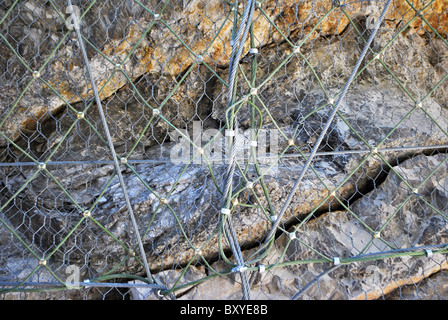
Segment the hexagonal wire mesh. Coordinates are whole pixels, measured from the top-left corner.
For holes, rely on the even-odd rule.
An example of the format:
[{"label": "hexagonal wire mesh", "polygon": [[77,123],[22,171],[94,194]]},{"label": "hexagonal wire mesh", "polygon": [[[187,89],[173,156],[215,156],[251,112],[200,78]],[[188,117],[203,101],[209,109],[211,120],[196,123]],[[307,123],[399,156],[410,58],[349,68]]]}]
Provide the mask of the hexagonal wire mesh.
[{"label": "hexagonal wire mesh", "polygon": [[2,299],[447,299],[447,186],[448,114],[446,101],[448,10],[445,0],[332,1],[276,0],[253,1],[93,0],[4,0],[0,2],[0,109],[0,178],[0,282]]}]

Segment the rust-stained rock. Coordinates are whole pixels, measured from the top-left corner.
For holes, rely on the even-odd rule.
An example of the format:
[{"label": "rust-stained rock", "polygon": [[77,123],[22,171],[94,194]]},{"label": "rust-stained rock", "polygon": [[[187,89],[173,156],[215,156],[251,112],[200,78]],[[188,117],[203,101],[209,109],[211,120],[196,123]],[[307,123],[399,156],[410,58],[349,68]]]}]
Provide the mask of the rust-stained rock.
[{"label": "rust-stained rock", "polygon": [[[229,4],[216,0],[204,2],[195,0],[185,4],[175,1],[162,12],[161,21],[155,21],[151,14],[136,4],[129,5],[124,3],[117,7],[113,7],[113,2],[108,2],[103,6],[94,5],[83,19],[82,31],[95,47],[88,44],[89,58],[96,84],[100,91],[100,99],[106,99],[129,82],[127,78],[113,65],[129,59],[121,66],[132,82],[145,73],[167,74],[175,77],[188,69],[196,60],[195,55],[203,55],[205,64],[224,68],[228,65],[231,49],[230,44],[234,14],[229,14]],[[35,127],[33,123],[47,119],[60,110],[65,104],[92,99],[93,95],[74,33],[68,35],[56,54],[57,59],[52,59],[40,75],[55,91],[51,90],[47,84],[39,80],[20,98],[19,105],[2,127],[7,136],[16,141],[20,131],[27,132]],[[267,18],[257,10],[254,16],[254,29],[255,46],[259,48],[284,39],[268,20],[272,21],[283,34],[299,42],[329,10],[333,11],[323,19],[311,38],[335,36],[345,31],[351,19],[378,14],[383,6],[371,5],[366,15],[367,4],[359,2],[333,9],[330,1],[288,1],[281,2],[264,1],[261,7]],[[32,32],[33,42],[23,45],[24,60],[33,70],[43,65],[32,59],[34,50],[42,51],[39,57],[42,63],[61,39],[65,31],[63,22],[51,6],[32,1],[16,5],[3,24],[13,23],[14,28],[19,27],[18,16],[25,16],[33,22],[25,27]],[[446,12],[447,3],[441,0],[433,1],[428,7],[429,1],[413,1],[416,10],[421,10],[421,16],[414,19],[415,12],[406,0],[395,0],[392,8],[386,18],[399,28],[407,23],[420,35],[436,32],[444,37],[448,32]],[[11,49],[5,46],[2,52],[6,59],[1,63],[24,68],[18,61],[14,61]],[[11,44],[19,40],[21,30],[9,29],[6,37]],[[16,90],[3,92],[11,101],[18,97]],[[65,18],[69,17],[62,2],[55,1],[60,5],[58,9]],[[2,104],[3,115],[11,108],[12,103]],[[39,109],[48,111],[44,117],[30,117],[28,113],[43,115]],[[63,31],[47,28],[48,24],[58,25]],[[37,92],[46,96],[43,100],[35,98]],[[118,16],[114,19],[109,15],[117,9]],[[22,76],[31,77],[30,71],[24,71]],[[248,40],[244,48],[247,54],[250,45]],[[96,13],[104,15],[102,19],[95,18]],[[145,34],[146,30],[153,22],[153,27]],[[51,41],[44,41],[45,37],[50,37]],[[106,42],[101,35],[107,34]],[[22,111],[25,107],[30,113]]]},{"label": "rust-stained rock", "polygon": [[[202,131],[223,129],[226,118],[228,68],[231,52],[234,13],[225,1],[173,1],[169,3],[152,0],[147,2],[147,11],[132,1],[111,1],[97,2],[84,17],[81,30],[85,38],[88,58],[121,167],[151,269],[167,286],[174,283],[170,274],[183,278],[180,268],[190,264],[194,272],[181,281],[196,281],[216,267],[218,271],[230,266],[221,260],[204,268],[205,262],[231,255],[229,245],[221,238],[220,217],[226,163],[172,163],[173,151],[184,142],[178,132],[191,138],[197,124]],[[359,247],[366,244],[410,191],[423,196],[412,198],[381,233],[383,238],[374,238],[370,253],[387,249],[381,239],[399,248],[446,242],[446,220],[442,219],[446,204],[444,153],[448,144],[447,83],[447,1],[395,1],[356,78],[320,146],[311,168],[294,194],[279,227],[287,230],[303,221],[304,242],[331,257],[347,258],[360,253]],[[49,264],[57,269],[67,263],[90,266],[81,276],[97,276],[109,272],[144,273],[120,183],[115,173],[90,83],[75,33],[69,31],[51,5],[37,1],[19,2],[0,26],[0,31],[16,53],[1,39],[0,56],[1,77],[0,96],[1,131],[10,141],[0,137],[2,162],[29,162],[18,167],[1,166],[2,218],[41,254],[52,252]],[[305,162],[299,152],[310,153],[327,120],[331,107],[344,85],[385,3],[359,1],[333,8],[331,1],[264,1],[254,12],[253,38],[245,43],[241,68],[248,77],[251,68],[250,41],[259,50],[255,86],[264,83],[256,90],[256,125],[267,131],[268,145],[259,144],[261,169],[272,164],[279,152],[286,151],[280,163],[264,176],[265,190],[259,181],[246,188],[248,180],[258,178],[252,163],[244,176],[237,169],[231,217],[237,238],[247,257],[264,241],[274,215],[280,211]],[[447,267],[440,255],[425,264],[410,257],[344,266],[322,279],[319,289],[311,289],[306,296],[315,299],[375,299],[430,276]],[[277,299],[290,298],[325,269],[323,263],[272,269],[254,283],[254,297],[262,297],[267,292]],[[240,298],[240,284],[232,276],[216,278],[215,286],[223,292],[203,289],[209,283],[182,290],[183,298]],[[278,247],[264,261],[271,264],[283,254],[288,262],[317,256],[301,243],[289,244],[285,234],[274,243]],[[252,111],[251,104],[241,104],[236,122],[247,146],[249,140]],[[399,171],[414,184],[428,176],[428,167],[442,167],[420,190],[410,190],[396,177]],[[251,86],[240,76],[237,99],[250,93]],[[5,265],[15,265],[19,258],[0,255]],[[54,1],[64,17],[68,18],[63,1]],[[190,142],[204,147],[210,136]],[[14,246],[9,237],[0,238],[8,249]],[[45,169],[31,163],[50,160]],[[1,17],[12,3],[0,6]],[[299,53],[292,50],[306,37]],[[32,256],[26,264],[33,267],[37,262]],[[187,142],[189,157],[195,149]],[[429,210],[424,201],[434,205]],[[156,20],[152,13],[161,13]]]}]

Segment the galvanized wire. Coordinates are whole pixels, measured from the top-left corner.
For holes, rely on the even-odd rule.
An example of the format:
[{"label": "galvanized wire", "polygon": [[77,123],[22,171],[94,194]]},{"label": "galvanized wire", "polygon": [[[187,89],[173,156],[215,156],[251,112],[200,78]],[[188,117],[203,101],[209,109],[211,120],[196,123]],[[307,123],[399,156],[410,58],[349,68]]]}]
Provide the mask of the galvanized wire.
[{"label": "galvanized wire", "polygon": [[79,45],[83,56],[86,69],[88,74],[100,117],[105,131],[108,144],[113,158],[115,169],[120,181],[120,185],[123,191],[129,216],[131,217],[132,223],[142,259],[145,266],[146,275],[149,282],[151,285],[153,282],[148,263],[146,258],[146,254],[140,237],[140,233],[135,218],[132,207],[123,177],[122,177],[120,165],[118,161],[118,157],[115,151],[108,125],[104,114],[101,100],[99,96],[90,66],[80,29],[78,18],[75,14],[71,0],[68,0],[68,4],[71,11],[72,18],[77,36]]},{"label": "galvanized wire", "polygon": [[[229,73],[228,108],[230,111],[230,118],[227,123],[228,130],[238,132],[237,121],[237,117],[233,112],[236,78],[239,63],[243,50],[244,43],[246,42],[252,22],[252,18],[255,7],[255,0],[249,0],[246,5],[237,33],[232,39],[233,43],[231,56],[229,66],[230,71]],[[238,242],[236,234],[233,227],[231,218],[228,219],[224,218],[224,228],[227,234],[227,238],[237,263],[237,269],[241,276],[242,284],[243,297],[246,301],[250,299],[250,288],[246,273],[240,268],[245,268],[244,262]],[[230,156],[229,163],[226,174],[226,180],[223,188],[224,202],[223,208],[229,209],[232,193],[233,177],[235,173],[236,161],[236,136],[229,136],[229,147],[231,151]],[[239,4],[236,2],[236,6]]]},{"label": "galvanized wire", "polygon": [[[409,72],[412,78],[423,71],[429,73],[425,89],[419,91],[398,73],[401,66],[388,65],[387,50],[401,41],[401,35],[409,31],[430,34],[425,41],[448,45],[441,27],[435,27],[429,17],[435,0],[422,4],[404,1],[410,10],[404,12],[391,1],[333,1],[319,3],[325,10],[309,18],[313,23],[304,28],[306,12],[317,13],[300,2],[285,8],[287,2],[252,1],[218,2],[224,15],[213,18],[208,3],[164,1],[160,2],[127,1],[107,13],[102,11],[110,2],[78,1],[83,10],[78,19],[73,11],[74,32],[65,30],[64,3],[52,0],[44,5],[7,1],[0,5],[3,15],[0,21],[0,62],[6,71],[0,77],[17,92],[6,99],[0,123],[1,187],[0,220],[7,236],[0,235],[6,249],[0,249],[0,283],[3,294],[47,292],[70,288],[60,270],[74,262],[79,263],[90,281],[80,283],[80,288],[114,288],[127,297],[136,288],[156,293],[156,298],[189,296],[204,283],[238,283],[242,299],[251,299],[277,291],[294,300],[313,296],[330,277],[342,277],[340,267],[355,268],[364,263],[430,256],[423,264],[440,263],[448,248],[442,235],[439,243],[415,244],[397,245],[394,238],[381,236],[397,221],[409,206],[430,221],[448,221],[448,216],[436,193],[444,193],[438,174],[446,167],[446,141],[398,145],[385,143],[398,136],[419,111],[444,140],[448,135],[442,112],[435,114],[430,102],[448,77],[446,72],[434,81],[430,79],[436,68]],[[390,110],[391,124],[373,141],[366,135],[361,124],[348,120],[346,100],[349,89],[364,91],[366,81],[376,93],[375,81],[384,72],[394,87],[403,94],[401,103],[412,106],[397,116]],[[354,204],[379,190],[384,179],[393,179],[403,196],[377,226],[354,209]],[[323,247],[308,228],[315,225],[323,240],[338,242],[326,233],[327,223],[336,210],[355,223],[358,232],[371,236],[359,247]],[[282,120],[282,103],[290,98],[271,92],[283,86],[296,82],[287,66],[299,62],[297,73],[308,71],[310,85],[298,82],[297,87],[309,88],[295,110],[300,117],[286,113]],[[62,30],[48,48],[39,47],[31,60],[25,49],[42,30],[34,29],[20,39],[13,30],[22,18],[30,27],[42,21],[53,29]],[[80,61],[88,77],[75,79],[68,70],[61,77],[76,88],[73,97],[67,97],[62,81],[54,81],[46,70],[56,61],[63,61],[71,45],[72,61]],[[344,45],[351,34],[361,49],[351,57],[323,56],[313,47],[320,41]],[[440,156],[439,161],[413,182],[400,165],[419,156]],[[193,153],[182,154],[177,165],[165,154],[145,153],[173,145],[168,129],[179,135]],[[275,129],[283,144],[277,152],[257,153],[256,140],[264,128]],[[202,34],[189,35],[188,17],[178,17],[177,5],[205,24],[216,24],[207,41]],[[50,105],[51,96],[64,106],[57,112],[47,108],[46,118],[33,115],[30,94]],[[356,145],[330,145],[336,118],[356,141]],[[372,30],[362,31],[362,22],[371,12],[362,13],[364,6],[375,3],[384,7]],[[403,17],[388,41],[379,32],[390,32],[384,20],[393,6]],[[321,69],[327,59],[335,61],[354,59],[349,74]],[[192,122],[199,119],[201,128],[217,128],[206,141],[191,136]],[[332,19],[348,22],[345,28],[336,35],[325,34],[323,23]],[[336,171],[324,165],[339,165],[338,159],[358,161],[339,170],[340,178],[333,180],[326,177]],[[224,135],[229,154],[205,154]],[[73,167],[90,177],[75,188],[76,179],[67,174]],[[127,212],[132,226],[113,229],[122,212]],[[250,141],[250,161],[239,153],[241,139]],[[299,190],[305,183],[320,195],[311,201]],[[18,119],[27,113],[37,128],[20,127]],[[98,43],[94,29],[102,23],[104,44]],[[139,74],[132,67],[143,63],[139,59],[153,49]],[[98,84],[91,69],[95,64],[104,73]],[[14,265],[9,251],[18,250],[22,262]],[[357,235],[344,234],[342,221],[338,235],[358,242]],[[326,72],[338,78],[334,87],[327,86]],[[294,201],[306,203],[304,212],[295,213]],[[102,255],[102,267],[89,260],[93,254]],[[366,173],[369,162],[376,162],[378,173]],[[50,146],[46,153],[35,152],[42,141]],[[442,64],[444,57],[433,47],[436,57],[433,62]],[[111,41],[115,30],[123,31],[122,39]],[[214,54],[231,45],[230,56]],[[48,137],[44,126],[54,123],[55,129]],[[347,196],[342,194],[349,183],[355,184]],[[145,69],[151,60],[160,69]],[[73,137],[85,141],[80,150]],[[11,134],[11,123],[16,124],[17,134]],[[108,209],[89,215],[102,205]],[[174,60],[178,71],[169,74]],[[364,191],[362,178],[371,181]],[[60,221],[65,226],[60,231],[54,221]],[[52,280],[38,279],[46,272]],[[119,16],[122,10],[128,10],[129,17]],[[432,182],[436,191],[424,190]],[[269,173],[278,168],[284,176]],[[108,112],[119,104],[119,113]],[[260,34],[260,25],[270,30]],[[155,54],[157,46],[167,51]],[[169,227],[157,233],[168,220]],[[416,47],[402,51],[411,54]],[[74,258],[74,251],[85,255]],[[89,109],[96,103],[98,112]],[[336,251],[345,256],[332,257]],[[305,182],[308,172],[313,178]]]},{"label": "galvanized wire", "polygon": [[338,96],[337,101],[330,113],[329,117],[312,150],[300,173],[300,174],[286,200],[278,215],[278,218],[274,224],[266,237],[265,244],[271,241],[282,218],[287,209],[288,209],[296,190],[301,183],[304,176],[315,156],[332,122],[336,115],[347,92],[357,73],[360,66],[364,59],[371,44],[375,37],[392,2],[391,0],[388,0],[372,32],[347,81],[340,95]]}]

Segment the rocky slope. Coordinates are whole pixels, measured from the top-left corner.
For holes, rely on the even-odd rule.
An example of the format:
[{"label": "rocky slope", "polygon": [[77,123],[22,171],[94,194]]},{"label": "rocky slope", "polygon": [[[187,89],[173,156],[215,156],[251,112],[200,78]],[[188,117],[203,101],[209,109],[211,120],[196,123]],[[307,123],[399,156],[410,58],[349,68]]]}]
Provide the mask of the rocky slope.
[{"label": "rocky slope", "polygon": [[[274,249],[262,262],[268,264],[318,258],[312,248],[325,256],[345,258],[380,251],[446,243],[446,171],[445,154],[448,143],[447,84],[447,5],[445,1],[418,1],[414,4],[423,16],[418,17],[406,1],[396,0],[371,48],[362,72],[353,84],[319,151],[330,153],[317,157],[283,218],[282,227],[289,231],[304,221],[295,241],[289,242],[287,233],[278,236]],[[211,166],[168,162],[177,143],[173,126],[192,136],[194,123],[199,120],[203,130],[223,128],[228,97],[226,89],[233,19],[228,6],[224,1],[173,1],[168,4],[154,0],[145,3],[151,12],[160,12],[160,20],[132,1],[95,3],[83,19],[82,30],[87,42],[88,54],[118,156],[127,158],[128,164],[121,169],[139,226],[151,271],[167,288],[189,262],[195,260],[181,281],[195,281],[227,266],[221,260],[217,230],[222,199],[220,191],[226,167],[221,161]],[[61,274],[67,265],[82,265],[81,279],[88,279],[108,272],[142,274],[144,269],[134,256],[136,242],[123,196],[104,137],[96,104],[89,105],[93,96],[75,34],[68,31],[60,15],[68,19],[63,2],[54,1],[60,16],[49,2],[28,1],[15,6],[0,26],[6,44],[0,47],[0,65],[3,70],[0,103],[2,118],[0,145],[2,162],[53,161],[36,174],[36,165],[2,166],[2,220],[12,227],[39,256],[52,255],[47,264]],[[295,147],[289,147],[276,172],[264,176],[270,205],[260,182],[240,192],[232,217],[238,239],[247,257],[257,248],[269,230],[270,218],[254,205],[279,211],[305,161],[294,153],[310,151],[324,126],[331,106],[327,103],[340,92],[369,34],[368,22],[383,8],[380,2],[368,7],[360,2],[334,9],[312,33],[312,28],[331,8],[330,1],[266,1],[254,15],[254,42],[259,51],[256,84],[266,82],[258,91],[262,120],[257,120],[263,129],[280,129],[278,151],[287,147],[289,138],[294,137]],[[402,257],[344,265],[321,279],[321,285],[309,289],[301,298],[321,299],[373,299],[394,293],[396,289],[440,276],[438,294],[442,296],[446,255],[440,254],[429,258]],[[289,298],[320,274],[328,264],[316,263],[274,268],[255,279],[252,296],[258,298]],[[2,232],[1,277],[21,279],[37,265],[37,259],[15,243],[9,230]],[[216,277],[179,294],[184,298],[229,298],[242,296],[237,277]],[[250,105],[245,105],[238,111],[240,131],[250,135]],[[311,32],[300,53],[282,64],[293,49],[280,33],[296,44]],[[250,74],[250,42],[246,43],[242,71]],[[243,184],[257,176],[252,166],[245,177],[239,172],[234,179]],[[31,74],[10,48],[14,48],[31,70],[38,70],[49,60],[38,76]],[[84,210],[90,210],[92,219],[80,221]],[[4,14],[13,4],[7,0],[0,8]],[[154,117],[151,108],[160,108],[162,117]],[[240,95],[250,90],[241,80]],[[213,265],[209,266],[196,257],[200,247],[200,256]],[[266,16],[278,25],[278,31],[267,21]],[[369,61],[381,50],[380,60]],[[226,241],[222,250],[230,255]],[[134,299],[143,294],[133,290]],[[382,229],[380,238],[373,232]],[[381,152],[372,155],[375,146]],[[279,65],[280,69],[267,80]]]}]

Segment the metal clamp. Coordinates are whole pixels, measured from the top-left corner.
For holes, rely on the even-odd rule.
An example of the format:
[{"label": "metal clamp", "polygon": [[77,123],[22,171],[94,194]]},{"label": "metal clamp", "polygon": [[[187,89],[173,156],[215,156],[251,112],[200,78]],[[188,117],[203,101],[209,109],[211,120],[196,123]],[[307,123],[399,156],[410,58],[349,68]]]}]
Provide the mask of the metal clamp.
[{"label": "metal clamp", "polygon": [[432,257],[433,255],[433,251],[429,249],[425,249],[426,255],[428,258]]},{"label": "metal clamp", "polygon": [[233,270],[230,270],[234,273],[238,273],[239,271],[239,273],[243,272],[247,270],[247,269],[248,268],[243,265],[239,266],[237,266],[231,269]]},{"label": "metal clamp", "polygon": [[226,215],[230,215],[231,211],[231,210],[226,208],[222,208],[221,210],[221,214]]},{"label": "metal clamp", "polygon": [[232,137],[236,136],[235,135],[235,131],[233,130],[227,130],[226,128],[225,132],[225,136]]},{"label": "metal clamp", "polygon": [[265,272],[266,270],[266,269],[265,265],[260,264],[258,267],[259,270],[257,270],[261,273]]},{"label": "metal clamp", "polygon": [[258,54],[258,52],[259,52],[257,48],[251,48],[249,51],[250,54]]},{"label": "metal clamp", "polygon": [[340,258],[338,257],[334,257],[333,259],[333,263],[335,266],[340,265]]}]

